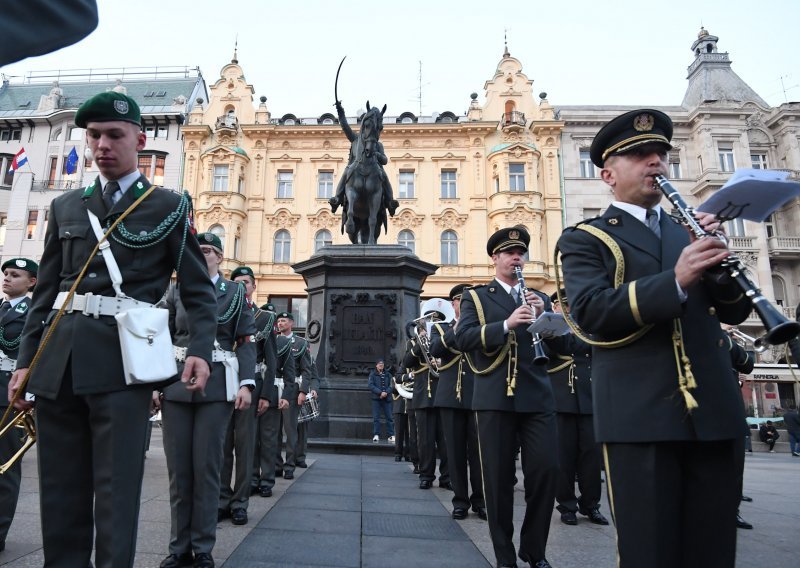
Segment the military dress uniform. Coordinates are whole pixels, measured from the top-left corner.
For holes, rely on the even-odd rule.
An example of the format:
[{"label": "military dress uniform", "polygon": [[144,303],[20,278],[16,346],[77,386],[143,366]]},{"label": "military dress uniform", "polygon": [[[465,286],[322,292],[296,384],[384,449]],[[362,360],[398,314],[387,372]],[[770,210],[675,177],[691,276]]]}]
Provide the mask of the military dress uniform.
[{"label": "military dress uniform", "polygon": [[392,396],[392,410],[395,428],[395,460],[400,461],[404,459],[410,462],[410,444],[409,425],[407,404],[408,400],[400,395],[396,387],[396,380],[402,380],[402,377],[392,377]]},{"label": "military dress uniform", "polygon": [[[2,302],[0,306],[0,389],[7,393],[9,381],[15,365],[23,328],[30,308],[30,300],[26,295]],[[15,464],[0,476],[0,551],[4,550],[7,535],[13,520],[18,499],[21,481],[21,460],[17,460]],[[0,438],[0,463],[5,463],[22,448],[23,440],[15,431]],[[35,277],[39,266],[33,260],[22,258],[15,258],[6,261],[2,266],[3,273],[8,267],[29,271]],[[9,405],[8,398],[3,395],[0,399],[0,414],[5,413]],[[9,419],[15,415],[13,409]]]},{"label": "military dress uniform", "polygon": [[[516,555],[512,539],[514,532],[513,521],[515,458],[517,447],[521,446],[521,461],[524,478],[526,509],[519,540],[519,558],[532,563],[545,562],[545,552],[557,483],[557,432],[554,397],[544,366],[534,364],[533,338],[524,325],[505,333],[504,322],[519,306],[511,295],[496,278],[488,284],[465,291],[460,304],[461,315],[456,332],[456,348],[464,353],[475,374],[472,408],[475,410],[489,529],[498,565],[516,567]],[[490,255],[517,247],[527,250],[529,235],[522,226],[499,230],[490,237],[486,248]],[[549,297],[534,290],[545,303],[546,311],[550,306]]]},{"label": "military dress uniform", "polygon": [[[259,476],[257,483],[259,494],[263,497],[270,497],[275,483],[278,456],[280,452],[282,433],[281,423],[283,411],[278,408],[279,399],[283,399],[291,406],[293,400],[296,405],[297,394],[294,388],[296,375],[294,359],[291,355],[288,342],[280,341],[280,337],[270,331],[270,335],[267,335],[267,326],[261,327],[264,337],[263,342],[267,367],[265,378],[260,397],[269,401],[269,406],[265,413],[259,417],[259,458],[258,462]],[[275,361],[274,366],[270,364],[270,359]],[[266,318],[274,320],[269,314]]]},{"label": "military dress uniform", "polygon": [[[254,310],[255,325],[257,330],[256,337],[257,359],[256,379],[257,387],[254,393],[257,408],[259,399],[264,399],[270,403],[266,412],[275,411],[277,403],[277,395],[273,401],[271,396],[273,391],[277,394],[277,388],[273,385],[276,378],[277,360],[277,349],[274,330],[276,314],[271,304],[266,304],[260,308]],[[258,492],[261,466],[263,427],[267,427],[267,419],[262,420],[263,415],[257,417],[252,476],[251,481],[251,493]]]},{"label": "military dress uniform", "polygon": [[[601,495],[602,454],[594,436],[593,421],[591,369],[591,346],[571,333],[544,340],[551,352],[548,373],[554,395],[558,428],[559,463],[560,469],[558,488],[556,496],[557,508],[566,524],[575,524],[575,513],[580,512],[597,524],[608,524],[598,511]],[[579,499],[575,494],[576,474],[580,495]]]},{"label": "military dress uniform", "polygon": [[435,323],[431,333],[431,354],[441,360],[438,385],[436,392],[435,405],[439,410],[447,455],[448,468],[454,493],[452,500],[454,518],[464,519],[470,507],[483,518],[486,517],[475,416],[471,409],[472,403],[474,376],[462,353],[456,349],[455,323]]},{"label": "military dress uniform", "polygon": [[[258,401],[264,380],[257,364],[255,376],[255,387],[252,394],[252,404],[246,409],[234,410],[232,418],[229,422],[224,442],[218,516],[224,518],[230,515],[234,524],[246,524],[253,471],[256,440]],[[254,276],[250,267],[242,266],[232,271],[230,280],[234,281],[240,275]],[[247,307],[255,319],[258,309],[246,297]],[[257,361],[263,361],[263,352],[256,342]],[[230,486],[233,476],[233,487]]]},{"label": "military dress uniform", "polygon": [[[296,466],[297,436],[297,431],[299,408],[297,401],[301,388],[303,368],[300,361],[296,359],[292,350],[294,344],[292,340],[293,334],[289,336],[278,334],[276,338],[279,362],[291,360],[294,374],[291,381],[284,380],[282,397],[289,401],[288,407],[280,411],[280,426],[277,439],[276,454],[276,471],[282,471],[284,479],[293,479]],[[283,456],[283,434],[286,438],[285,447],[285,460]],[[282,318],[282,313],[277,315]],[[307,367],[304,372],[309,372]]]},{"label": "military dress uniform", "polygon": [[[211,372],[205,388],[205,393],[188,391],[178,382],[163,389],[162,416],[164,443],[170,486],[171,529],[169,553],[184,559],[191,554],[211,554],[216,540],[216,530],[224,440],[235,404],[229,397],[226,375],[236,369],[227,369],[224,362],[218,361],[211,364]],[[218,275],[215,285],[217,300],[217,325],[215,354],[235,352],[235,358],[238,364],[238,377],[234,376],[234,388],[237,393],[242,386],[255,387],[254,374],[256,362],[254,335],[256,331],[252,312],[245,302],[244,286]],[[189,311],[177,293],[188,282],[181,280],[179,284],[170,288],[165,298],[165,304],[170,313],[170,328],[175,346],[179,348],[186,346],[191,339]],[[207,271],[203,278],[210,280]]]},{"label": "military dress uniform", "polygon": [[[311,391],[318,392],[320,387],[319,376],[317,370],[316,363],[311,356],[310,344],[306,339],[293,333],[292,336],[292,346],[291,350],[292,356],[295,360],[295,368],[300,370],[302,381],[300,385],[300,391],[310,396]],[[295,453],[296,466],[301,467],[306,467],[306,458],[308,435],[307,431],[308,422],[297,423],[297,445]]]},{"label": "military dress uniform", "polygon": [[[595,433],[603,448],[611,508],[615,523],[620,566],[733,566],[735,561],[736,511],[739,497],[737,461],[744,455],[737,449],[744,434],[743,401],[732,378],[729,351],[720,339],[719,321],[734,324],[744,320],[752,309],[749,301],[731,279],[708,272],[695,284],[682,291],[677,284],[674,267],[683,249],[691,242],[687,230],[662,213],[655,218],[660,237],[635,215],[629,204],[611,205],[603,215],[565,231],[559,240],[565,282],[573,319],[596,339],[615,343],[611,346],[593,347],[593,382]],[[632,111],[611,121],[597,135],[590,151],[594,163],[602,168],[607,155],[631,151],[639,144],[647,142],[669,146],[672,130],[671,120],[657,110]]]},{"label": "military dress uniform", "polygon": [[[44,552],[46,565],[89,566],[94,532],[97,567],[133,565],[152,386],[126,386],[116,321],[111,315],[94,316],[77,310],[65,312],[30,376],[27,390],[37,396],[37,435]],[[193,333],[187,354],[209,360],[214,334],[214,291],[208,280],[206,264],[191,229],[189,196],[157,188],[118,227],[108,242],[122,274],[122,290],[131,297],[154,305],[164,294],[174,270],[185,284],[181,293],[191,319]],[[29,367],[38,346],[57,311],[53,307],[60,292],[68,292],[97,242],[89,223],[87,209],[95,213],[105,228],[151,186],[143,175],[130,184],[120,184],[121,197],[109,210],[101,195],[107,180],[97,177],[89,187],[68,192],[52,200],[36,290],[24,331],[16,367]],[[104,259],[99,254],[93,258],[75,294],[115,296]],[[105,99],[136,103],[119,93],[103,93]],[[98,106],[97,95],[81,108]],[[80,108],[75,122],[85,128]]]},{"label": "military dress uniform", "polygon": [[402,363],[403,367],[413,372],[413,395],[411,406],[416,421],[417,437],[417,452],[419,460],[419,470],[420,488],[429,489],[436,478],[436,459],[439,458],[439,485],[446,487],[450,486],[450,481],[444,437],[438,412],[434,405],[438,382],[438,378],[432,375],[422,353],[422,348],[415,339],[408,339],[407,348]]}]

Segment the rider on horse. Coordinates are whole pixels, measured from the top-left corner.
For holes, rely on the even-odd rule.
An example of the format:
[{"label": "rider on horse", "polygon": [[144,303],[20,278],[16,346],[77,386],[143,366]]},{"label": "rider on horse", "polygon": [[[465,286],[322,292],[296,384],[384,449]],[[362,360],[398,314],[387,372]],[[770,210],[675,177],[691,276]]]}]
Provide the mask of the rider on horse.
[{"label": "rider on horse", "polygon": [[[355,167],[357,148],[357,137],[349,125],[341,101],[337,100],[335,104],[340,124],[351,145],[347,166],[338,183],[335,195],[328,200],[334,214],[339,206],[345,203],[345,184],[352,174]],[[379,166],[383,191],[383,205],[388,211],[393,217],[399,204],[394,198],[391,185],[383,167],[388,161],[382,144],[378,141],[374,150]],[[386,107],[385,105],[382,112],[376,113],[378,117],[378,129],[383,130],[382,117]],[[367,105],[369,111],[369,101]]]}]

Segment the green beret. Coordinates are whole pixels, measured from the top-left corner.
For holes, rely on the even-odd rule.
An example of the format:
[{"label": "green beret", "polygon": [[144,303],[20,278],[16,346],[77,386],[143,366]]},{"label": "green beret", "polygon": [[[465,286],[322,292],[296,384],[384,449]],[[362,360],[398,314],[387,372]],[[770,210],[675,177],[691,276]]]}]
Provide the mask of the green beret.
[{"label": "green beret", "polygon": [[262,311],[263,310],[270,311],[272,312],[275,312],[275,308],[274,304],[270,303],[268,303],[261,306]]},{"label": "green beret", "polygon": [[126,121],[141,126],[141,118],[140,109],[135,100],[125,94],[113,91],[108,91],[96,95],[84,102],[79,108],[75,116],[75,123],[78,127],[85,128],[89,122]]},{"label": "green beret", "polygon": [[282,312],[276,315],[278,319],[283,318],[288,319],[294,321],[294,318],[292,313],[286,312]]},{"label": "green beret", "polygon": [[470,286],[463,284],[458,284],[452,288],[449,293],[449,300],[454,301],[461,298],[464,290]]},{"label": "green beret", "polygon": [[521,248],[527,252],[530,239],[530,235],[524,226],[518,225],[517,226],[501,229],[490,236],[487,242],[487,252],[489,256],[513,248]]},{"label": "green beret", "polygon": [[235,280],[239,276],[245,275],[246,276],[250,276],[254,281],[255,277],[251,268],[246,266],[241,266],[233,270],[230,277],[231,280]]},{"label": "green beret", "polygon": [[219,237],[213,233],[209,232],[203,233],[197,233],[197,239],[201,245],[209,245],[217,249],[221,255],[223,252],[223,248],[222,243]]},{"label": "green beret", "polygon": [[21,258],[13,258],[6,261],[2,264],[1,270],[5,272],[5,269],[10,267],[25,270],[35,276],[38,274],[38,264],[31,259]]},{"label": "green beret", "polygon": [[652,109],[640,109],[628,112],[613,119],[601,128],[595,137],[590,148],[590,159],[598,168],[603,168],[605,160],[610,156],[624,154],[639,146],[649,143],[662,143],[668,150],[672,148],[670,142],[673,132],[673,125],[671,119],[663,112]]}]

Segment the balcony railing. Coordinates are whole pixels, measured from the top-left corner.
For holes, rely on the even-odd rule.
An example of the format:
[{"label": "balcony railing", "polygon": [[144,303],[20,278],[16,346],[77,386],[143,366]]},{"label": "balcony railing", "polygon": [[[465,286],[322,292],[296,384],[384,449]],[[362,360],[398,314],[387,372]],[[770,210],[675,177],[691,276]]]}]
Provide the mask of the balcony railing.
[{"label": "balcony railing", "polygon": [[754,250],[757,248],[755,244],[756,238],[755,236],[730,236],[729,239],[729,244],[730,248],[737,250]]},{"label": "balcony railing", "polygon": [[31,187],[31,191],[66,191],[74,189],[81,186],[78,181],[71,180],[67,181],[34,181]]},{"label": "balcony railing", "polygon": [[516,111],[503,113],[502,124],[504,127],[513,125],[524,126],[526,125],[526,119],[524,113]]},{"label": "balcony railing", "polygon": [[767,243],[770,254],[775,256],[800,257],[800,236],[775,236],[767,238]]}]

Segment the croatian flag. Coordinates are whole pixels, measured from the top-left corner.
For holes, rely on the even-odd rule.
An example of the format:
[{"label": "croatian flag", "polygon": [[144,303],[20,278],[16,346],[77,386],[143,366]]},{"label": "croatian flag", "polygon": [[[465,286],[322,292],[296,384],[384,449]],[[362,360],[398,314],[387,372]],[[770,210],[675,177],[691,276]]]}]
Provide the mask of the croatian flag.
[{"label": "croatian flag", "polygon": [[23,148],[14,156],[9,172],[14,172],[19,169],[24,165],[28,163],[28,160],[24,148]]}]

